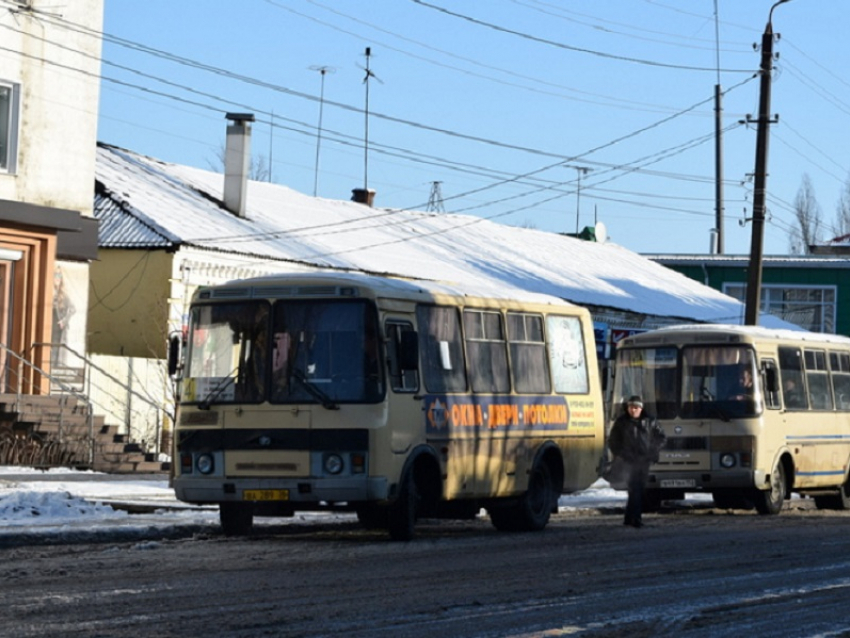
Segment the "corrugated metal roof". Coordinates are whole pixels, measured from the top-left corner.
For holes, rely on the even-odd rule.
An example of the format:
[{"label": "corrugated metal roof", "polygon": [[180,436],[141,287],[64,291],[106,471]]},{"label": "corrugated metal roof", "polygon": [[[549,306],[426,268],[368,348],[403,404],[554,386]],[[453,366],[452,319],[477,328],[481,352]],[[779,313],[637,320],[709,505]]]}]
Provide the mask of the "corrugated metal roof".
[{"label": "corrugated metal roof", "polygon": [[118,202],[108,195],[99,193],[95,197],[93,215],[99,220],[98,235],[99,246],[105,248],[164,248],[174,246],[174,241],[166,237],[160,232],[146,224],[132,210],[128,211]]}]

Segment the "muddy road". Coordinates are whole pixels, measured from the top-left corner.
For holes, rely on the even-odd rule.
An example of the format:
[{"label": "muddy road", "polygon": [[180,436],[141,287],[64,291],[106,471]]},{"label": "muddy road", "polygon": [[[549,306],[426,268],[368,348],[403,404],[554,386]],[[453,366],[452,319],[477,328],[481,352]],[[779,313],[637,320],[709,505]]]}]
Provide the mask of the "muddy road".
[{"label": "muddy road", "polygon": [[353,522],[293,528],[282,525],[261,528],[253,537],[236,539],[213,533],[183,539],[19,547],[2,550],[0,636],[128,637],[387,636],[523,636],[738,636],[850,636],[850,512],[819,512],[806,501],[798,501],[776,518],[716,509],[675,509],[647,516],[644,529],[623,527],[620,512],[588,510],[558,513],[543,533],[497,533],[486,518],[463,522],[425,521],[418,529],[418,538],[410,543],[392,543],[381,533],[362,530]]}]

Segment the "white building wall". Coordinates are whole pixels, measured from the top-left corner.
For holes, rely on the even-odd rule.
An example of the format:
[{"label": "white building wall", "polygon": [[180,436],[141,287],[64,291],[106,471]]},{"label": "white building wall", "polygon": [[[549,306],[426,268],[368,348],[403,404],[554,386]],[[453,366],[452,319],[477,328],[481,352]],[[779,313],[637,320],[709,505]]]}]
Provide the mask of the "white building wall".
[{"label": "white building wall", "polygon": [[86,391],[96,414],[104,416],[107,425],[118,425],[120,433],[128,436],[129,442],[140,444],[145,452],[160,452],[170,456],[167,440],[163,445],[163,433],[171,432],[174,410],[173,385],[167,374],[166,362],[156,359],[134,358],[104,355],[90,355]]},{"label": "white building wall", "polygon": [[14,174],[0,174],[0,198],[77,211],[90,216],[94,199],[92,195],[97,131],[97,108],[99,100],[101,40],[96,35],[80,34],[79,24],[97,34],[102,30],[103,0],[76,0],[58,5],[50,0],[31,0],[31,10],[10,2],[0,6],[0,22],[4,49],[0,66],[0,79],[20,85],[20,99],[17,164]]}]

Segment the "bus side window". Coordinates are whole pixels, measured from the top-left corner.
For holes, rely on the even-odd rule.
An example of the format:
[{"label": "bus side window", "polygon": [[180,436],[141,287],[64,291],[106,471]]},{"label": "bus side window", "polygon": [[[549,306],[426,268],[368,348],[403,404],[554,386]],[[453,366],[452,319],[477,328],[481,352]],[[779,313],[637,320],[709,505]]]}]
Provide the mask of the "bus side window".
[{"label": "bus side window", "polygon": [[845,411],[850,410],[850,354],[834,352],[830,352],[829,355],[832,384],[837,409]]},{"label": "bus side window", "polygon": [[390,321],[386,323],[387,343],[387,353],[389,365],[391,387],[396,392],[416,392],[419,387],[419,376],[416,356],[418,345],[416,341],[416,333],[409,322]]},{"label": "bus side window", "polygon": [[782,380],[782,391],[783,401],[786,409],[808,409],[808,396],[805,390],[802,355],[799,348],[793,347],[779,347],[779,361]]},{"label": "bus side window", "polygon": [[766,407],[770,409],[776,409],[780,407],[779,390],[779,379],[777,371],[776,362],[772,360],[768,359],[762,361],[762,368],[763,372]]},{"label": "bus side window", "polygon": [[[416,309],[419,344],[419,353],[424,384],[428,392],[436,393],[449,392],[464,392],[467,388],[467,379],[465,370],[458,308],[420,304]],[[444,369],[440,348],[448,348],[450,359],[454,366],[450,369]],[[445,346],[440,345],[444,342]]]},{"label": "bus side window", "polygon": [[829,410],[833,409],[833,403],[829,383],[826,360],[826,352],[817,350],[804,350],[804,356],[806,371],[806,378],[809,395],[810,405],[812,409],[821,410]]}]

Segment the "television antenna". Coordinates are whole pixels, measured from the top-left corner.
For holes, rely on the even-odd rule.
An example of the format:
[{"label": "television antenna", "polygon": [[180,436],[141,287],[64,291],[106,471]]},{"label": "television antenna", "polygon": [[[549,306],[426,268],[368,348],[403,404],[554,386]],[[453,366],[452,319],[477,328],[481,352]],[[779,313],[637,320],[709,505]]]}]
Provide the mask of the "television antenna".
[{"label": "television antenna", "polygon": [[363,81],[365,88],[365,126],[364,149],[364,192],[368,192],[368,155],[369,133],[369,90],[370,80],[374,79],[383,84],[382,80],[372,72],[370,67],[371,47],[366,47],[365,52],[366,66],[356,65],[366,72]]},{"label": "television antenna", "polygon": [[322,129],[323,111],[325,74],[335,74],[336,70],[334,67],[322,65],[313,65],[308,69],[320,72],[321,78],[320,99],[318,121],[318,127],[317,142],[314,177],[314,184],[313,197],[317,196],[318,175],[319,165],[320,149],[323,127]]}]

